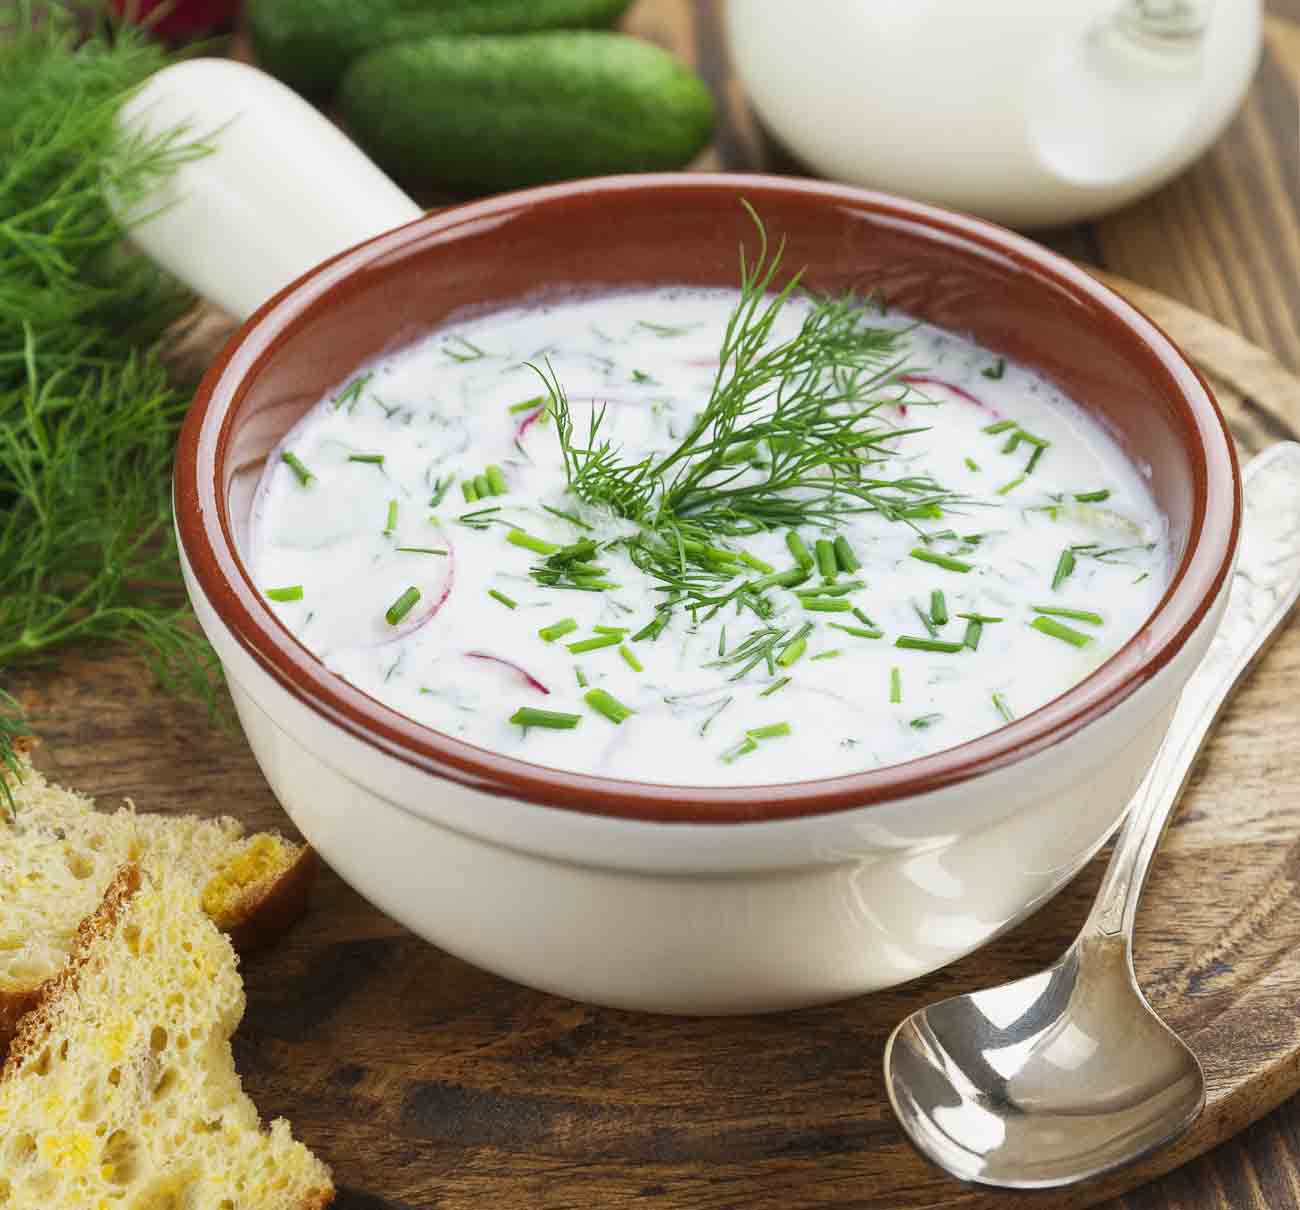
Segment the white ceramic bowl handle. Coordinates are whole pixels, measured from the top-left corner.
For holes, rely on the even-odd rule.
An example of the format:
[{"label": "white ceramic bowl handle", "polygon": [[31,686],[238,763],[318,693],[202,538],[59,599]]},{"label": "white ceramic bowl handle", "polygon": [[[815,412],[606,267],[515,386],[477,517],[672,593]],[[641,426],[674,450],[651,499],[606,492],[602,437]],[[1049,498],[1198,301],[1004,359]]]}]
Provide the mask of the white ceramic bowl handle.
[{"label": "white ceramic bowl handle", "polygon": [[170,66],[151,77],[123,108],[119,120],[126,131],[154,136],[184,126],[187,139],[198,138],[213,147],[211,154],[189,159],[145,196],[122,208],[136,242],[144,251],[202,296],[243,319],[281,288],[323,260],[359,242],[417,217],[422,210],[324,116],[279,81],[248,65],[221,59],[196,59]]}]

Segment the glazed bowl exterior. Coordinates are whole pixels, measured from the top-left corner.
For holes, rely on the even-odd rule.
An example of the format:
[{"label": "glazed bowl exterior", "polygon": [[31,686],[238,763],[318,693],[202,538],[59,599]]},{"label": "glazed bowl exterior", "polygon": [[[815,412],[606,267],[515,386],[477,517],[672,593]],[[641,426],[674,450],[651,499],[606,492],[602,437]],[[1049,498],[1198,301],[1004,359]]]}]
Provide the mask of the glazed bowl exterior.
[{"label": "glazed bowl exterior", "polygon": [[[1152,323],[1068,262],[991,224],[882,195],[810,181],[696,174],[602,179],[533,190],[426,216],[329,260],[278,294],[246,323],[205,378],[181,438],[176,474],[177,525],[188,587],[201,624],[222,661],[248,741],[276,796],[321,855],[362,894],[427,940],[476,964],[535,987],[599,1004],[675,1013],[736,1013],[806,1006],[889,986],[932,971],[981,945],[1052,896],[1106,840],[1151,762],[1182,686],[1207,647],[1224,604],[1240,520],[1240,493],[1231,441],[1203,381]],[[566,294],[661,284],[734,285],[738,244],[753,235],[740,198],[753,205],[815,290],[881,290],[890,303],[1040,370],[1093,412],[1148,475],[1177,557],[1175,578],[1157,609],[1131,642],[1083,682],[1033,714],[963,746],[880,771],[786,786],[699,788],[619,781],[550,770],[469,746],[405,719],[334,676],[281,626],[258,593],[244,562],[254,490],[267,455],[296,420],[361,362],[402,346],[453,315]]]}]

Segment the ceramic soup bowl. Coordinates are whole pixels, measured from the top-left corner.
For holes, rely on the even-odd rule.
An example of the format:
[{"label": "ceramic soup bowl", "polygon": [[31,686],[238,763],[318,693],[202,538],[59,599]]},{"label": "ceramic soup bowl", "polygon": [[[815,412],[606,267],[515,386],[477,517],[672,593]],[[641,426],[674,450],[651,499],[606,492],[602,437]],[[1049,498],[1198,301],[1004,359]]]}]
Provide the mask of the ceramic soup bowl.
[{"label": "ceramic soup bowl", "polygon": [[[855,188],[795,179],[685,174],[587,180],[494,198],[424,216],[352,248],[303,275],[252,314],[205,377],[181,436],[175,472],[176,513],[188,587],[202,627],[220,655],[248,741],[276,796],[326,862],[374,904],[437,946],[513,980],[585,1001],[643,1010],[708,1014],[777,1010],[835,1000],[910,980],[965,955],[1032,912],[1074,875],[1111,833],[1154,756],[1181,688],[1208,645],[1224,603],[1239,527],[1239,483],[1230,439],[1205,383],[1166,337],[1136,310],[1067,261],[990,223]],[[921,759],[845,777],[774,786],[694,788],[573,775],[479,749],[411,721],[335,676],[279,623],[247,571],[250,507],[267,454],[307,409],[366,360],[410,342],[453,316],[572,292],[667,284],[734,286],[738,245],[754,231],[739,198],[753,205],[815,290],[881,290],[891,304],[1037,369],[1091,411],[1146,474],[1169,527],[1176,571],[1155,612],[1121,650],[1071,690],[991,734]]]}]

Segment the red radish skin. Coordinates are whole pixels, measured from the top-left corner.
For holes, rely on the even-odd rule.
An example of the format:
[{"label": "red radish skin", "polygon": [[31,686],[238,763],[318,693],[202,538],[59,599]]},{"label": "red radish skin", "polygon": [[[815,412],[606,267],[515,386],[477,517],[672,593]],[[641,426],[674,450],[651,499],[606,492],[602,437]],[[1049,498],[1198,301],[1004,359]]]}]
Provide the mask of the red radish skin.
[{"label": "red radish skin", "polygon": [[912,385],[931,385],[940,387],[988,412],[996,418],[1001,416],[998,410],[992,407],[965,389],[942,378],[926,375],[903,375],[899,380]]},{"label": "red radish skin", "polygon": [[112,0],[112,7],[116,15],[127,23],[136,24],[166,40],[179,42],[227,31],[233,28],[241,8],[240,0]]},{"label": "red radish skin", "polygon": [[521,440],[532,426],[536,423],[546,410],[545,406],[540,406],[525,415],[518,424],[515,433],[515,441]]},{"label": "red radish skin", "polygon": [[500,665],[510,670],[527,686],[545,695],[549,695],[550,691],[545,685],[519,665],[505,658],[478,651],[470,651],[465,653],[466,658],[488,662]]}]

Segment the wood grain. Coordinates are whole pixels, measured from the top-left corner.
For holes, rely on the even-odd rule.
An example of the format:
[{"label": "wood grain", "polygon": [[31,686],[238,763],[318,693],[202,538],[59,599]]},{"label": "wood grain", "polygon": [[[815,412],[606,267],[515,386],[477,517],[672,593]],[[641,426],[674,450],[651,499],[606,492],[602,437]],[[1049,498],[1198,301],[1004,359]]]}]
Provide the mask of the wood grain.
[{"label": "wood grain", "polygon": [[[1276,1210],[1300,1206],[1300,1107],[1294,1102],[1207,1155],[1185,1162],[1255,1119],[1300,1085],[1300,965],[1294,955],[1300,931],[1300,750],[1294,737],[1300,630],[1291,629],[1226,713],[1153,872],[1138,927],[1138,975],[1156,1007],[1200,1054],[1210,1079],[1210,1106],[1193,1135],[1143,1169],[1065,1196],[1021,1198],[975,1191],[944,1179],[906,1148],[883,1104],[879,1070],[882,1041],[901,1015],[936,997],[1032,971],[1055,956],[1081,922],[1099,875],[1098,862],[1022,928],[946,971],[897,991],[815,1011],[731,1021],[682,1021],[597,1010],[528,991],[480,972],[414,939],[325,872],[311,913],[279,949],[246,961],[249,1008],[236,1053],[250,1092],[268,1117],[283,1113],[337,1170],[341,1210],[457,1210],[491,1201],[506,1210],[642,1206],[697,1208],[1084,1206],[1134,1187],[1164,1167],[1178,1170],[1107,1203],[1108,1210]],[[1273,0],[1266,59],[1245,110],[1207,157],[1160,193],[1098,224],[1044,235],[1058,249],[1134,280],[1123,288],[1208,369],[1244,450],[1300,430],[1300,385],[1282,367],[1300,368],[1300,238],[1297,234],[1297,94],[1300,90],[1300,0]],[[38,761],[53,776],[111,801],[128,794],[146,809],[234,813],[256,827],[286,824],[242,741],[157,693],[146,671],[127,656],[96,650],[18,679],[44,741]],[[638,0],[628,25],[700,67],[720,99],[718,137],[697,166],[798,171],[752,119],[726,63],[717,0]]]}]

